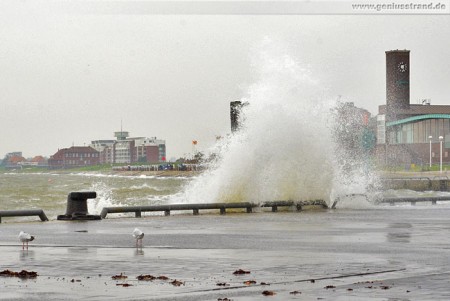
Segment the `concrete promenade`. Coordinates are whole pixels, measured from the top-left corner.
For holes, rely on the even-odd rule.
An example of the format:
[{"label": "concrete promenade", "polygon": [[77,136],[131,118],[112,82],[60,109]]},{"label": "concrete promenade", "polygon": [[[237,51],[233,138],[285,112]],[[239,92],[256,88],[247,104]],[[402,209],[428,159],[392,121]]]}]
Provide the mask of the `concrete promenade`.
[{"label": "concrete promenade", "polygon": [[[237,214],[220,215],[216,214],[157,216],[138,218],[113,218],[100,221],[76,222],[61,221],[0,224],[0,272],[7,269],[18,272],[24,270],[38,272],[36,279],[21,279],[14,277],[0,277],[0,300],[222,300],[347,300],[450,300],[450,205],[438,204],[434,206],[426,205],[377,206],[354,210],[341,209],[292,212]],[[16,236],[22,230],[37,236],[30,244],[29,249],[24,251]],[[143,247],[137,249],[131,233],[136,226],[145,232]],[[166,276],[150,281],[139,281],[138,275]],[[251,273],[241,275],[232,274],[240,268]],[[116,275],[128,276],[122,279],[111,279]]]}]

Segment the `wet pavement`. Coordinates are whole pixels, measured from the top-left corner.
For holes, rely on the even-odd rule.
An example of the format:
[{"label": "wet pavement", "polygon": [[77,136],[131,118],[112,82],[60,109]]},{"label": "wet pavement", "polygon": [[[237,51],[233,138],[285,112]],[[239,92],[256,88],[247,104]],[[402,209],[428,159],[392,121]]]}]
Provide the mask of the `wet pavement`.
[{"label": "wet pavement", "polygon": [[[7,269],[18,272],[24,270],[38,272],[35,279],[22,279],[15,277],[0,277],[0,300],[124,300],[246,300],[450,300],[450,205],[418,206],[403,205],[399,206],[382,206],[357,210],[344,209],[295,212],[216,214],[157,216],[138,218],[108,218],[101,221],[73,222],[61,221],[16,223],[4,221],[0,226],[0,272]],[[36,240],[30,243],[28,250],[23,250],[17,237],[21,229],[36,236]],[[132,232],[136,226],[144,231],[143,248],[136,248]],[[139,275],[150,275],[161,278],[150,281],[137,280]],[[233,275],[239,268],[250,273]],[[128,278],[111,279],[121,274]]]}]

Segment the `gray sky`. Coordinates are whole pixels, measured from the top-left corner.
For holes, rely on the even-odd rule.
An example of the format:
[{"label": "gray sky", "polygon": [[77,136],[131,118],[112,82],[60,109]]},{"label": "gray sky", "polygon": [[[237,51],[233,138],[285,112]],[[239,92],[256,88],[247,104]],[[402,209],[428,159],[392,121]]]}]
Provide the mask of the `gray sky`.
[{"label": "gray sky", "polygon": [[[224,135],[230,132],[229,115],[229,102],[246,96],[247,87],[256,80],[251,61],[262,40],[268,38],[286,48],[289,54],[310,70],[312,75],[328,95],[350,101],[376,115],[378,106],[385,103],[385,50],[411,49],[411,104],[422,98],[430,98],[433,104],[450,104],[450,15],[159,15],[133,12],[108,14],[97,10],[90,10],[93,2],[79,1],[57,8],[49,1],[6,1],[0,2],[0,80],[1,127],[0,157],[9,152],[21,150],[26,158],[38,155],[50,156],[60,148],[88,144],[91,140],[113,139],[113,132],[119,130],[122,120],[123,128],[133,136],[157,137],[166,140],[168,158],[179,157],[192,151],[191,140],[199,140],[198,149],[205,149],[213,143],[216,135]],[[128,7],[126,2],[122,2],[121,9]]]}]

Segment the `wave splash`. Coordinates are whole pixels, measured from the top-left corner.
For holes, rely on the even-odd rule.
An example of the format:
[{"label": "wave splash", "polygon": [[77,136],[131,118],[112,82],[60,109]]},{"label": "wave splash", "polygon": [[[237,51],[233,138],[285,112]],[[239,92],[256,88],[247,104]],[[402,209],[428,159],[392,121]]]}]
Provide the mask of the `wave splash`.
[{"label": "wave splash", "polygon": [[91,214],[100,214],[103,208],[106,207],[119,206],[122,204],[114,204],[112,195],[112,191],[109,186],[102,182],[94,182],[91,187],[90,191],[96,191],[97,195],[97,198],[92,200],[88,200],[87,202],[88,208],[88,212]]},{"label": "wave splash", "polygon": [[[322,199],[329,203],[337,195],[350,193],[365,186],[370,176],[359,171],[361,164],[357,163],[357,171],[348,173],[348,163],[352,158],[347,158],[347,171],[345,176],[340,169],[337,156],[346,156],[345,152],[338,152],[339,146],[334,140],[333,131],[336,122],[335,115],[336,101],[326,96],[317,80],[313,79],[308,69],[304,68],[294,59],[270,41],[265,41],[254,57],[253,67],[258,76],[259,80],[248,88],[248,95],[240,100],[249,104],[242,108],[241,129],[214,146],[211,152],[216,154],[216,160],[210,164],[209,170],[192,182],[184,191],[183,199],[189,202],[236,202],[240,201],[261,202],[279,200],[307,200]],[[341,185],[345,182],[355,185]]]}]

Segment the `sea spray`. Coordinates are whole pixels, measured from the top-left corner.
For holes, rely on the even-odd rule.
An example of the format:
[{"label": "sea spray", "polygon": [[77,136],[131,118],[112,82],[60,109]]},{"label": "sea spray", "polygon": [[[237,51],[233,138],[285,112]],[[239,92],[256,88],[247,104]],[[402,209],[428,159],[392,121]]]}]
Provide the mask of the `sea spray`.
[{"label": "sea spray", "polygon": [[353,103],[347,103],[338,101],[333,109],[334,115],[333,138],[336,142],[335,147],[335,157],[338,168],[335,170],[336,174],[331,199],[340,198],[340,207],[348,206],[354,208],[360,208],[367,207],[377,196],[380,183],[373,160],[373,146],[375,143],[375,137],[369,128],[369,112],[355,107]]},{"label": "sea spray", "polygon": [[[109,207],[113,206],[112,195],[112,191],[110,187],[106,184],[103,182],[94,182],[91,187],[91,190],[96,192],[97,194],[97,198],[90,200],[87,201],[88,207],[88,212],[91,214],[100,214],[102,209],[105,207]],[[115,206],[121,205],[119,204],[115,204]]]},{"label": "sea spray", "polygon": [[210,168],[201,176],[194,180],[184,192],[184,200],[188,202],[236,202],[241,201],[260,202],[278,200],[303,200],[322,199],[328,202],[335,183],[334,179],[338,168],[335,158],[335,145],[331,129],[334,125],[332,109],[335,102],[325,96],[318,82],[312,78],[309,71],[271,41],[267,39],[254,57],[253,65],[258,79],[248,90],[248,95],[241,100],[249,104],[242,108],[241,129],[215,146],[216,160],[210,164]]}]

